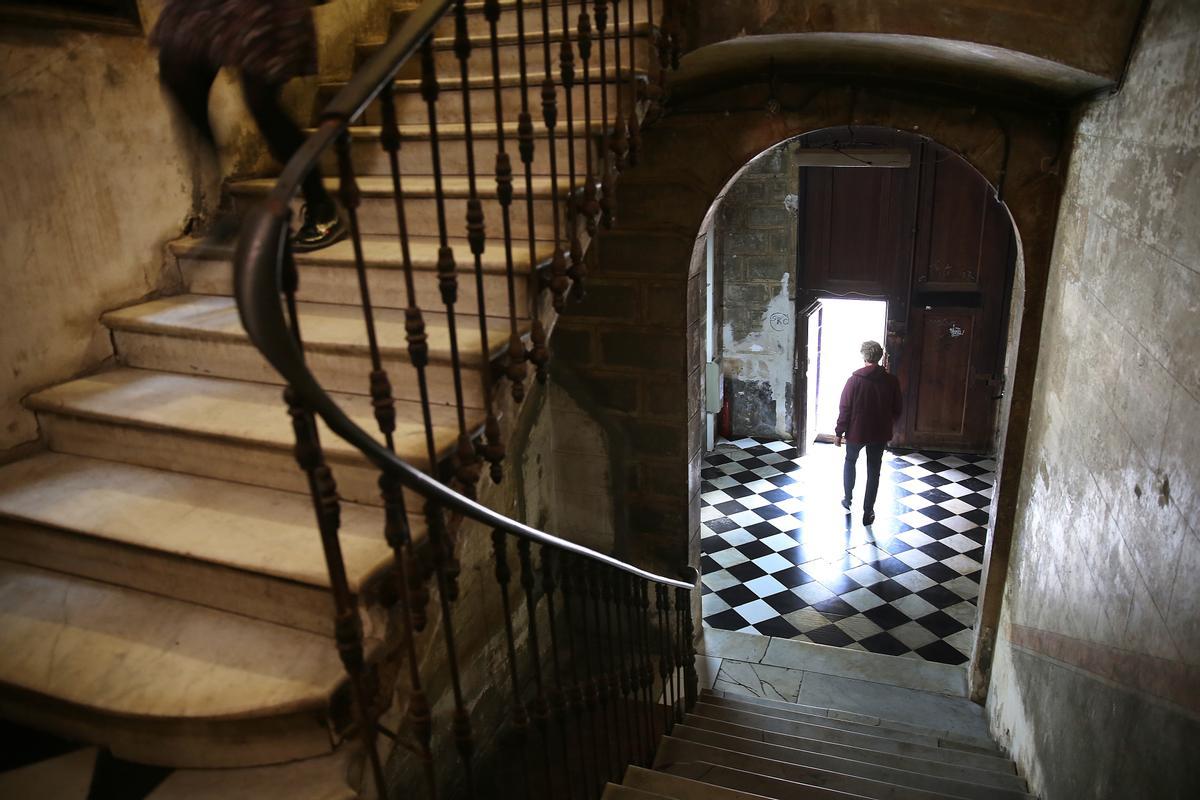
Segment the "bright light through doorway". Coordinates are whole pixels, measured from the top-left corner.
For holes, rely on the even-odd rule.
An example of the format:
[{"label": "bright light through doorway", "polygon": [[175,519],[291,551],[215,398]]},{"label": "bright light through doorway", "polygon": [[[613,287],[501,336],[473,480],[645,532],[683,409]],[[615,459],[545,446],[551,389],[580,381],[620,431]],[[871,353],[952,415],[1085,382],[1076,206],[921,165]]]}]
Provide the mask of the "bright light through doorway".
[{"label": "bright light through doorway", "polygon": [[810,441],[816,436],[833,436],[838,416],[840,395],[846,381],[854,370],[861,368],[863,364],[860,352],[861,343],[871,339],[883,344],[886,331],[886,302],[870,300],[827,299],[820,301],[820,307],[810,315],[809,343],[810,357],[809,389]]}]

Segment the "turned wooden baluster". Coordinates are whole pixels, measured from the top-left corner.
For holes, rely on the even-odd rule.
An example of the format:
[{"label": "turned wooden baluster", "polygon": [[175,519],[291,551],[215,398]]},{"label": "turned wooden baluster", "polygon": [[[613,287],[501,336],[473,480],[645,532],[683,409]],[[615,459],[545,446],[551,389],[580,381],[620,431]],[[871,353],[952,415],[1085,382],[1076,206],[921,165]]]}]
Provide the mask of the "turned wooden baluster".
[{"label": "turned wooden baluster", "polygon": [[520,582],[524,592],[529,628],[529,654],[532,673],[535,685],[535,696],[530,705],[530,714],[540,733],[543,746],[542,759],[546,793],[546,797],[554,797],[551,769],[551,748],[549,732],[549,713],[543,681],[537,619],[536,600],[534,592],[535,580],[531,558],[529,541],[523,538],[518,540],[517,547],[521,569]]},{"label": "turned wooden baluster", "polygon": [[593,764],[598,768],[599,762],[595,752],[595,735],[589,736],[593,744],[593,751],[590,758],[584,745],[584,735],[582,729],[587,713],[587,725],[593,725],[585,700],[587,692],[585,679],[581,679],[579,665],[579,653],[576,647],[577,614],[573,611],[572,597],[579,597],[577,569],[571,556],[564,556],[561,560],[561,582],[571,682],[568,694],[569,705],[577,734],[582,777],[589,796],[595,784],[592,774]]},{"label": "turned wooden baluster", "polygon": [[[547,693],[551,714],[557,719],[564,770],[567,797],[573,799],[576,793],[575,782],[572,778],[571,760],[568,738],[568,712],[562,674],[557,627],[557,618],[554,598],[557,582],[555,575],[555,552],[549,545],[543,545],[541,549],[542,586],[547,608],[548,626],[551,642],[550,651],[554,682]],[[582,742],[579,738],[578,720],[573,726],[577,739],[577,754],[582,762]]]},{"label": "turned wooden baluster", "polygon": [[486,443],[480,447],[480,453],[490,466],[490,475],[494,483],[500,483],[503,474],[502,465],[505,454],[499,423],[493,408],[492,384],[489,367],[491,360],[482,258],[486,247],[486,233],[484,213],[478,192],[471,104],[471,93],[469,89],[469,63],[472,47],[468,31],[466,0],[457,0],[455,8],[455,28],[454,51],[459,63],[464,125],[465,148],[467,161],[468,195],[466,222],[469,246],[473,255],[475,282],[477,292],[481,356],[484,369],[482,385],[486,414],[484,434]]},{"label": "turned wooden baluster", "polygon": [[[431,37],[427,37],[422,46],[421,55],[422,62],[421,95],[426,104],[429,129],[439,243],[437,266],[439,289],[446,313],[450,347],[457,420],[459,435],[456,451],[455,485],[458,490],[470,497],[474,497],[479,477],[480,469],[475,447],[467,431],[455,310],[457,299],[457,282],[455,256],[449,242],[436,107],[440,92]],[[457,567],[452,555],[448,565],[451,580],[450,589],[456,597]]]},{"label": "turned wooden baluster", "polygon": [[[325,462],[314,415],[303,404],[295,391],[289,386],[284,392],[295,440],[294,455],[307,480],[330,582],[335,614],[335,639],[340,657],[351,683],[351,689],[359,718],[360,732],[377,792],[382,795],[386,788],[381,760],[376,746],[376,710],[367,686],[371,682],[364,656],[363,637],[357,599],[350,589],[339,538],[340,520],[340,503],[333,474]],[[283,259],[283,286],[290,327],[297,346],[303,353],[303,342],[296,300],[299,276],[289,245],[285,243]]]},{"label": "turned wooden baluster", "polygon": [[637,46],[633,37],[636,31],[635,12],[637,0],[628,0],[628,13],[631,41],[629,49],[629,66],[628,137],[626,163],[630,166],[637,166],[641,145],[641,134],[638,110],[639,94],[639,84],[636,63]]},{"label": "turned wooden baluster", "polygon": [[[428,702],[423,688],[416,655],[414,625],[411,611],[412,597],[409,586],[411,538],[402,487],[396,478],[384,472],[378,479],[385,510],[385,538],[392,550],[399,601],[402,605],[402,636],[408,657],[410,688],[408,718],[417,741],[416,750],[431,796],[436,796],[437,789],[431,750],[432,727]],[[361,241],[357,210],[360,204],[360,196],[351,157],[350,136],[345,133],[338,138],[336,147],[339,169],[339,197],[349,220],[356,272],[372,367],[369,386],[375,418],[389,450],[395,453],[395,406],[389,376],[383,366],[367,272]],[[384,128],[385,150],[394,145],[398,150],[398,131]]]},{"label": "turned wooden baluster", "polygon": [[[513,171],[510,157],[507,151],[498,36],[498,27],[502,8],[499,0],[485,0],[484,7],[485,17],[489,24],[489,48],[491,57],[494,113],[496,128],[497,150],[495,167],[498,201],[501,206],[510,330],[507,351],[506,374],[510,381],[513,400],[518,403],[523,402],[525,391],[524,382],[526,374],[526,351],[518,329],[517,316],[516,284],[512,232]],[[535,263],[537,254],[531,251],[528,256]]]},{"label": "turned wooden baluster", "polygon": [[512,693],[512,725],[514,745],[519,752],[523,782],[524,793],[527,798],[532,797],[531,780],[526,749],[528,738],[529,721],[520,689],[519,669],[515,644],[511,605],[509,597],[509,586],[511,574],[507,559],[507,537],[502,530],[493,530],[492,537],[495,566],[495,577],[500,588],[505,634],[507,661]]}]

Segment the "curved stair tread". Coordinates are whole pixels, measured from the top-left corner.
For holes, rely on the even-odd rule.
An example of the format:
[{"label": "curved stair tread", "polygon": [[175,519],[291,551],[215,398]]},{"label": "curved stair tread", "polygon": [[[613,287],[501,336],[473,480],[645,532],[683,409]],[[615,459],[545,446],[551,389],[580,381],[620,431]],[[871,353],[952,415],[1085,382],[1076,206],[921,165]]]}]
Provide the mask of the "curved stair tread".
[{"label": "curved stair tread", "polygon": [[322,709],[346,677],[335,647],[326,637],[129,589],[0,561],[0,638],[23,646],[0,648],[0,684],[108,716],[149,719],[198,720],[258,718]]},{"label": "curved stair tread", "polygon": [[[48,452],[0,467],[0,526],[5,518],[68,531],[76,534],[325,588],[330,584],[309,497],[295,493],[71,455]],[[389,566],[393,556],[383,537],[383,514],[380,509],[343,502],[341,506],[341,544],[351,588],[357,592],[371,577]],[[408,516],[413,536],[424,537],[424,521],[419,515]]]},{"label": "curved stair tread", "polygon": [[[391,235],[363,235],[361,239],[365,263],[369,269],[403,269],[402,252],[398,237]],[[295,262],[302,268],[307,265],[333,266],[355,269],[353,242],[348,238],[319,250],[294,253]],[[232,261],[234,253],[233,244],[213,244],[191,236],[171,243],[170,248],[176,256],[213,260]],[[422,236],[409,236],[410,260],[416,270],[427,271],[436,270],[440,242],[436,237]],[[507,270],[504,249],[491,242],[482,255],[481,263],[486,273],[504,274]],[[514,267],[521,272],[528,272],[533,263],[525,240],[512,242]],[[539,263],[550,258],[553,252],[553,242],[543,242],[538,253]],[[450,244],[457,253],[470,254],[469,245],[465,239],[451,239]],[[378,128],[373,135],[378,138]]]},{"label": "curved stair tread", "polygon": [[669,796],[645,791],[638,789],[612,783],[607,783],[604,789],[601,800],[673,800]]},{"label": "curved stair tread", "polygon": [[[64,383],[31,395],[26,402],[32,410],[160,430],[172,431],[289,450],[295,445],[292,426],[278,386],[273,385],[121,367]],[[397,400],[396,450],[400,457],[421,468],[428,468],[420,404]],[[440,457],[451,453],[457,439],[457,423],[454,408],[434,404],[431,408],[435,442]],[[369,396],[329,393],[336,403],[359,425],[369,432],[377,430]],[[321,422],[323,448],[329,456],[356,463],[365,461],[358,449],[328,431]],[[468,420],[469,430],[475,430],[484,422],[479,412],[467,410],[480,418]]]},{"label": "curved stair tread", "polygon": [[350,787],[346,777],[353,769],[351,753],[344,747],[334,753],[284,764],[234,769],[194,769],[176,770],[146,796],[146,800],[259,800],[354,800],[361,796]]},{"label": "curved stair tread", "polygon": [[[468,75],[468,87],[473,88],[491,88],[494,83],[494,77],[490,69],[485,71],[473,72]],[[439,85],[442,92],[461,90],[462,84],[461,77],[457,74],[439,76]],[[420,78],[398,78],[394,83],[396,90],[406,92],[420,92]],[[545,71],[536,65],[530,65],[527,75],[527,82],[530,87],[540,87],[546,76]],[[626,65],[619,73],[620,80],[627,81],[633,76],[640,81],[649,79],[649,73],[641,66],[631,71]],[[521,81],[520,72],[509,71],[500,73],[500,87],[519,86]],[[347,83],[344,81],[332,81],[319,86],[321,95],[331,97]],[[591,77],[593,85],[598,85],[601,75],[596,59],[592,58]],[[614,64],[609,64],[606,74],[610,86],[619,77]],[[577,60],[577,73],[576,88],[582,87],[582,68]],[[556,69],[551,76],[557,83],[560,77]],[[534,115],[534,125],[539,124],[539,115]]]},{"label": "curved stair tread", "polygon": [[[114,330],[167,335],[176,337],[245,342],[249,341],[239,317],[236,302],[232,297],[187,294],[167,297],[105,313],[101,321]],[[369,353],[367,336],[361,308],[356,306],[306,302],[298,302],[306,352],[365,355]],[[375,308],[374,319],[381,353],[386,357],[408,361],[404,311],[390,308]],[[482,364],[478,316],[460,313],[455,320],[460,363],[465,367],[478,367]],[[444,314],[424,313],[430,360],[450,362],[451,358],[450,329]],[[493,359],[505,353],[509,330],[506,319],[488,316],[489,344]]]}]

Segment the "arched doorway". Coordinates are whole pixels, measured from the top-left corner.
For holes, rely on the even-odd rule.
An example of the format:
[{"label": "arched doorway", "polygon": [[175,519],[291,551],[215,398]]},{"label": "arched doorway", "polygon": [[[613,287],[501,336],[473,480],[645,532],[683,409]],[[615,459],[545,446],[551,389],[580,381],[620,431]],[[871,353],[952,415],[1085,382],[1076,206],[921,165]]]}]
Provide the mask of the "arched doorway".
[{"label": "arched doorway", "polygon": [[[967,663],[974,645],[988,528],[1006,415],[1003,394],[1013,306],[1022,308],[1016,276],[1020,251],[1011,218],[994,188],[965,159],[929,138],[884,127],[838,126],[787,139],[760,153],[730,179],[710,209],[701,232],[707,246],[694,249],[710,277],[710,357],[719,363],[724,393],[721,415],[710,421],[709,430],[726,434],[720,445],[712,435],[701,472],[700,543],[704,620],[713,627],[954,664]],[[837,360],[855,357],[862,339],[877,339],[885,346],[887,367],[901,379],[906,404],[884,463],[874,523],[840,508],[842,453],[832,443],[830,413],[849,371]]]}]

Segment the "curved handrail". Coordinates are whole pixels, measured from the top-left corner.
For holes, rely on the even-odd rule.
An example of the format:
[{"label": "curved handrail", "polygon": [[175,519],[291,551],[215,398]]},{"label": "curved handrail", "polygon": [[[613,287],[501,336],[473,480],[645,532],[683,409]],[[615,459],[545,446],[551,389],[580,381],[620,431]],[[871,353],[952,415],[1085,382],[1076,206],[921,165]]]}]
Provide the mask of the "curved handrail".
[{"label": "curved handrail", "polygon": [[344,86],[322,114],[322,123],[284,167],[265,203],[249,212],[235,251],[235,293],[240,319],[252,343],[289,384],[303,405],[321,417],[333,432],[358,449],[381,470],[433,503],[495,529],[586,558],[635,576],[672,587],[689,590],[695,587],[695,577],[688,581],[654,574],[612,557],[536,529],[498,513],[453,490],[399,458],[346,415],[320,385],[306,365],[302,351],[293,338],[281,305],[286,238],[291,215],[289,204],[305,178],[325,153],[384,88],[390,85],[400,68],[415,53],[455,0],[427,0],[409,16],[402,27]]}]

